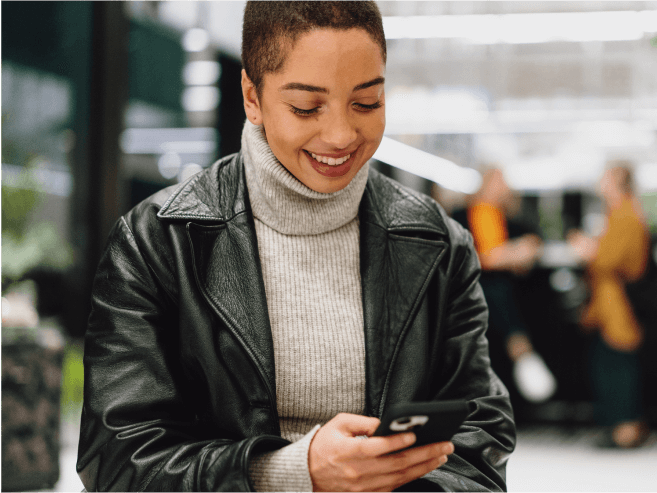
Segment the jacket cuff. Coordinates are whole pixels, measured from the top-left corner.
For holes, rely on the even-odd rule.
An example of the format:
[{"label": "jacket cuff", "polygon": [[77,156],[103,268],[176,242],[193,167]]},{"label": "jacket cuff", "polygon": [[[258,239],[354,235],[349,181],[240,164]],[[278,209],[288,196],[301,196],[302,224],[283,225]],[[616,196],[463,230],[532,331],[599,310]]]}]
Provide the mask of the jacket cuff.
[{"label": "jacket cuff", "polygon": [[291,491],[295,492],[304,491],[312,491],[313,488],[308,466],[308,453],[310,444],[321,425],[317,425],[300,440],[275,451],[253,456],[249,463],[249,476],[257,492],[274,491]]}]

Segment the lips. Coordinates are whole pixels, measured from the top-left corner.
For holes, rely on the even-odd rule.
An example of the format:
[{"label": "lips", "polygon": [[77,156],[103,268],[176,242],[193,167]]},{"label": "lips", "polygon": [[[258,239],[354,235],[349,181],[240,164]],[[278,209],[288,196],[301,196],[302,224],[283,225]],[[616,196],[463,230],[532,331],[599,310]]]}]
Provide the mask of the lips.
[{"label": "lips", "polygon": [[316,154],[309,151],[304,151],[313,169],[323,176],[330,177],[338,177],[347,174],[355,161],[355,151],[341,156],[326,156]]}]

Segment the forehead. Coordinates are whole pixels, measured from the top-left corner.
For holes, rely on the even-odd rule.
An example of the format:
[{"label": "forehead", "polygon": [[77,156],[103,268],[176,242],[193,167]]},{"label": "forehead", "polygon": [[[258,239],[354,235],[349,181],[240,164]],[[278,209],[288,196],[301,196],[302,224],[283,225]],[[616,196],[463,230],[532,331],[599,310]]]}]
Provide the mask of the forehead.
[{"label": "forehead", "polygon": [[281,41],[284,45],[285,55],[280,69],[272,74],[277,79],[300,76],[312,79],[316,82],[341,72],[344,79],[357,72],[360,76],[373,75],[382,75],[385,70],[385,65],[380,47],[364,29],[355,28],[349,29],[340,29],[322,28],[315,29],[298,37],[294,43]]}]

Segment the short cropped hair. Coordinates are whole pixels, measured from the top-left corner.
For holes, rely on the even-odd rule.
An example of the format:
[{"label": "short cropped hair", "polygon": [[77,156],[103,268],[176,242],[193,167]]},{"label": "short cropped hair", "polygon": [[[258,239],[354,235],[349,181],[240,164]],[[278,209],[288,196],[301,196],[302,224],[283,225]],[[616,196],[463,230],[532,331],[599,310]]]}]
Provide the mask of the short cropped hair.
[{"label": "short cropped hair", "polygon": [[300,36],[318,28],[329,28],[343,30],[358,28],[365,30],[380,48],[384,64],[386,61],[387,53],[381,13],[373,0],[366,1],[248,1],[245,7],[242,36],[242,64],[249,78],[255,86],[257,93],[261,95],[263,75],[267,73],[274,73],[282,69],[288,52]]}]

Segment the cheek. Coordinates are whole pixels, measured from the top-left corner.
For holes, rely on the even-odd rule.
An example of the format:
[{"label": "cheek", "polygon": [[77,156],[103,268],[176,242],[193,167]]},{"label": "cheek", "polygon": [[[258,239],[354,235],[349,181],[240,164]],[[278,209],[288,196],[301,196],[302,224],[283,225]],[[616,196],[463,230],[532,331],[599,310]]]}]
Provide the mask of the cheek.
[{"label": "cheek", "polygon": [[280,140],[285,143],[285,151],[290,154],[299,153],[305,148],[312,139],[314,134],[313,127],[311,122],[300,122],[295,120],[288,122],[288,125],[281,127],[281,131],[279,132]]},{"label": "cheek", "polygon": [[375,118],[367,124],[364,132],[367,140],[373,144],[378,146],[383,136],[385,128],[385,115]]},{"label": "cheek", "polygon": [[382,134],[385,127],[386,120],[385,116],[385,112],[382,108],[372,114],[368,115],[366,119],[362,123],[364,131],[370,135]]},{"label": "cheek", "polygon": [[271,132],[267,132],[267,136],[268,142],[272,150],[282,163],[288,166],[294,165],[308,141],[307,134],[308,129],[303,127],[292,121],[280,121],[276,123],[270,121]]}]

